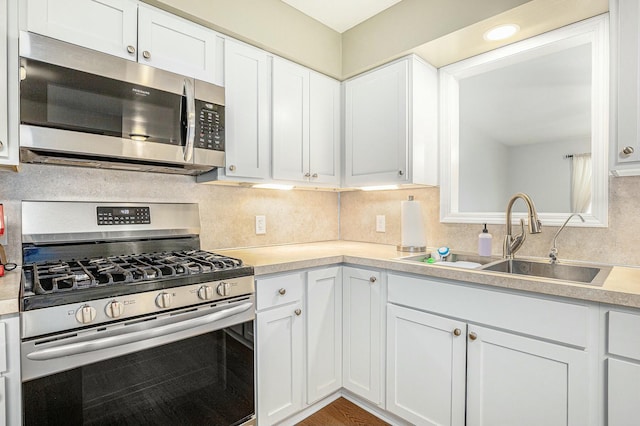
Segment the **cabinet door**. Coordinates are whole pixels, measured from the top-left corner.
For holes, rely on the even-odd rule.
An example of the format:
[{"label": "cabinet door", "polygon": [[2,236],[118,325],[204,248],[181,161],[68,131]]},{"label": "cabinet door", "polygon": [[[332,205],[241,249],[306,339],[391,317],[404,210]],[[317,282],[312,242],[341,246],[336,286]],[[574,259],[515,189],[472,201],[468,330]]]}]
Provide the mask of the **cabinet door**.
[{"label": "cabinet door", "polygon": [[223,39],[214,31],[163,11],[141,4],[139,5],[138,26],[138,61],[159,68],[205,81],[221,84],[222,77],[216,74],[217,65],[222,59],[222,45]]},{"label": "cabinet door", "polygon": [[558,426],[563,425],[580,426],[592,424],[589,418],[589,374],[588,356],[585,351],[476,326],[468,326],[467,360],[467,426],[517,425],[522,426]]},{"label": "cabinet door", "polygon": [[396,184],[406,181],[408,174],[408,64],[407,60],[394,63],[348,81],[345,84],[345,183],[349,186]]},{"label": "cabinet door", "polygon": [[341,122],[340,95],[340,82],[315,72],[310,72],[309,119],[309,170],[311,174],[310,182],[314,183],[340,186],[340,126]]},{"label": "cabinet door", "polygon": [[273,179],[280,180],[306,181],[310,178],[309,159],[309,70],[280,58],[275,57],[273,61],[273,170]]},{"label": "cabinet door", "polygon": [[450,425],[464,425],[465,401],[466,324],[461,322],[390,304],[387,309],[387,410],[396,414],[415,425],[441,426]]},{"label": "cabinet door", "polygon": [[344,267],[343,272],[343,386],[347,389],[377,405],[383,405],[382,372],[384,368],[382,329],[382,283],[381,272]]},{"label": "cabinet door", "polygon": [[640,406],[640,365],[624,361],[608,358],[607,363],[608,387],[607,403],[608,423],[609,426],[630,426],[637,425],[638,421],[637,407]]},{"label": "cabinet door", "polygon": [[304,328],[300,302],[257,313],[257,344],[256,348],[257,366],[257,416],[258,424],[265,425],[273,424],[293,414],[302,409],[303,375],[303,337]]},{"label": "cabinet door", "polygon": [[136,61],[137,31],[137,3],[132,0],[27,0],[27,27],[29,31],[45,35],[57,39],[127,59]]},{"label": "cabinet door", "polygon": [[269,154],[270,142],[270,126],[269,69],[268,56],[266,52],[226,38],[225,43],[225,99],[226,165],[225,174],[227,178],[244,178],[267,179],[269,175],[270,158]]},{"label": "cabinet door", "polygon": [[306,308],[307,352],[307,403],[311,404],[328,395],[342,388],[342,281],[341,270],[338,266],[326,269],[310,271],[307,277]]}]

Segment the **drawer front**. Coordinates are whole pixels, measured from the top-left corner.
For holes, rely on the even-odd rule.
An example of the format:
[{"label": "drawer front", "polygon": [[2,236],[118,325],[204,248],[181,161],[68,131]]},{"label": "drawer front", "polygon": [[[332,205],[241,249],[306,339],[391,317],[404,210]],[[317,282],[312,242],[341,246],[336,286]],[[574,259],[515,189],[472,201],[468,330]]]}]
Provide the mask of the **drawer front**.
[{"label": "drawer front", "polygon": [[496,290],[489,290],[470,286],[463,283],[389,274],[388,281],[388,298],[390,302],[467,321],[499,328],[555,341],[583,348],[587,348],[589,338],[590,312],[589,307],[585,305],[549,300],[531,296],[512,294]]},{"label": "drawer front", "polygon": [[256,303],[258,311],[269,308],[279,306],[301,300],[302,296],[303,287],[305,280],[305,273],[297,273],[292,274],[256,279]]},{"label": "drawer front", "polygon": [[614,311],[608,311],[608,353],[615,355],[622,356],[640,361],[640,334],[636,331],[640,330],[640,315],[633,314]]}]

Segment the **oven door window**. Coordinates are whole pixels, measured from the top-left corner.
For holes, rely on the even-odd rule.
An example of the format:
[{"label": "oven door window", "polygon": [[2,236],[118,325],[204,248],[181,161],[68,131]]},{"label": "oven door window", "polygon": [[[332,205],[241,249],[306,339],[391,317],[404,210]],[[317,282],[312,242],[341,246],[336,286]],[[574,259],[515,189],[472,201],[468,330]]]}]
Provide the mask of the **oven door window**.
[{"label": "oven door window", "polygon": [[[23,383],[24,417],[25,425],[195,425],[238,425],[248,420],[254,415],[254,380],[252,344],[230,328],[213,332],[153,348],[99,362]],[[244,324],[252,329],[252,321]]]},{"label": "oven door window", "polygon": [[181,95],[154,89],[41,62],[22,58],[22,65],[26,71],[20,86],[21,123],[25,124],[146,141],[177,145],[184,145],[184,130],[181,120],[185,118],[186,99]]}]

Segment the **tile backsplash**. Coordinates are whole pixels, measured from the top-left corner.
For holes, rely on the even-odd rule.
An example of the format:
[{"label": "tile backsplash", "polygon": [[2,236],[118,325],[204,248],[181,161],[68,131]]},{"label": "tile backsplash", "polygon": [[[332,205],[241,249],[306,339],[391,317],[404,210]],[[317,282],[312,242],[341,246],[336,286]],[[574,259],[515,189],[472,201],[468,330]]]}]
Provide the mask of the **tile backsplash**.
[{"label": "tile backsplash", "polygon": [[[367,192],[350,192],[341,194],[340,208],[341,239],[389,244],[398,244],[401,238],[400,223],[400,204],[412,194],[421,204],[427,242],[430,247],[448,246],[456,250],[477,252],[477,237],[483,227],[478,224],[447,224],[439,222],[439,188],[421,188],[395,191]],[[559,258],[629,265],[640,266],[640,246],[637,239],[640,234],[640,217],[637,213],[640,209],[640,177],[609,178],[609,226],[605,228],[586,228],[566,227],[558,239]],[[547,257],[553,237],[559,227],[543,227],[542,233],[533,235],[528,234],[524,244],[518,253],[523,256]],[[504,235],[504,225],[488,225],[489,232],[493,235],[492,246],[492,254],[501,255]],[[386,233],[375,232],[376,215],[386,215]]]},{"label": "tile backsplash", "polygon": [[[9,260],[20,262],[21,228],[21,200],[165,202],[199,202],[201,221],[201,244],[203,248],[211,250],[215,249],[332,240],[339,239],[338,212],[338,197],[336,193],[309,191],[282,191],[198,184],[193,177],[187,176],[42,165],[22,164],[19,173],[9,172],[0,172],[0,201],[5,207],[5,213],[8,217],[8,242],[7,253]],[[255,235],[255,215],[266,215],[267,233],[263,235]]]}]

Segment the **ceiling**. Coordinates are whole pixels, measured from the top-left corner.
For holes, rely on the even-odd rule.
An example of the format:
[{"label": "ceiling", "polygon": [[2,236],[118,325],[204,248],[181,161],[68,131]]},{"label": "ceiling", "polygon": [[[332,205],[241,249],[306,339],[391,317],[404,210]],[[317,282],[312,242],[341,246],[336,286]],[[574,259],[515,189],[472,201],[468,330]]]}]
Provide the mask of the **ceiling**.
[{"label": "ceiling", "polygon": [[285,3],[297,9],[306,15],[322,23],[340,33],[342,33],[386,9],[401,1],[402,0],[281,0]]}]

